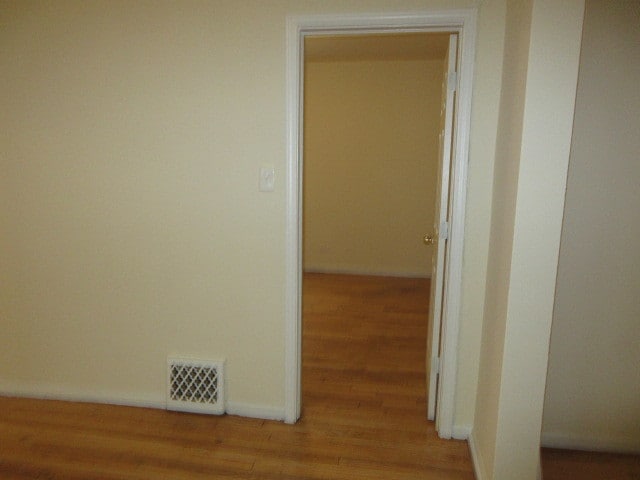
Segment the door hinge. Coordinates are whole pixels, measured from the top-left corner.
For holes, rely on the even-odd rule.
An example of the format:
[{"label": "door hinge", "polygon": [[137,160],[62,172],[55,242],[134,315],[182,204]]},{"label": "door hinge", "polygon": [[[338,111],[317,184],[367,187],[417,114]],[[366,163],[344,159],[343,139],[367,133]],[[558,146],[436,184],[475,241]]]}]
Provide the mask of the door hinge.
[{"label": "door hinge", "polygon": [[431,369],[432,375],[440,375],[440,358],[435,356],[433,356],[431,362]]},{"label": "door hinge", "polygon": [[449,230],[448,226],[448,222],[445,221],[441,223],[438,235],[439,240],[447,240],[448,238]]}]

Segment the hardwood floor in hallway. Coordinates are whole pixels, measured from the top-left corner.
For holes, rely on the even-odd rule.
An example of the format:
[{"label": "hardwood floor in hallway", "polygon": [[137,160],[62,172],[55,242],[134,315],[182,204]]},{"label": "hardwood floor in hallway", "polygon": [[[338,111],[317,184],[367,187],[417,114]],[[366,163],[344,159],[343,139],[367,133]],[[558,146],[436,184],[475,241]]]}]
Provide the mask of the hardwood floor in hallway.
[{"label": "hardwood floor in hallway", "polygon": [[[429,279],[321,274],[306,273],[304,278],[303,335],[303,425],[329,421],[344,429],[341,440],[345,442],[340,461],[344,465],[359,465],[381,473],[379,478],[474,479],[467,442],[439,439],[432,422],[426,420],[426,338],[429,290]],[[363,444],[356,439],[367,439]]]},{"label": "hardwood floor in hallway", "polygon": [[470,480],[474,479],[466,441],[442,441],[426,418],[425,381],[425,338],[429,280],[306,274],[304,283],[303,374],[303,417],[296,425],[230,416],[206,416],[130,407],[25,399],[0,398],[0,479],[120,480],[167,479],[176,480],[239,479]]}]

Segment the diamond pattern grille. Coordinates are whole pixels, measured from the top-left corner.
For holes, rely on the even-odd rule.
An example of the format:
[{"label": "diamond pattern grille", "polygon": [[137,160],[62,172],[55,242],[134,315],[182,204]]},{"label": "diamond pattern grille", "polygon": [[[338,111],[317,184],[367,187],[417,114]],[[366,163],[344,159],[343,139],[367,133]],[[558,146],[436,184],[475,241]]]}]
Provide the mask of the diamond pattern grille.
[{"label": "diamond pattern grille", "polygon": [[189,365],[174,365],[171,369],[171,400],[205,403],[216,403],[218,398],[218,374],[216,369]]},{"label": "diamond pattern grille", "polygon": [[223,363],[216,363],[195,361],[175,360],[169,359],[167,408],[175,410],[209,413],[224,413],[224,397],[222,367]]}]

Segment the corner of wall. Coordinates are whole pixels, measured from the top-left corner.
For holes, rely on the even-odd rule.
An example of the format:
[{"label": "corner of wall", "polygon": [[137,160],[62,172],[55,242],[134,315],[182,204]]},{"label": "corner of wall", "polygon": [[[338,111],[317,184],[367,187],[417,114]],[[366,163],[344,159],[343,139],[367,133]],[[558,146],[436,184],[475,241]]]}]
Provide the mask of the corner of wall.
[{"label": "corner of wall", "polygon": [[477,445],[477,442],[472,429],[469,434],[468,440],[470,452],[471,455],[473,468],[476,480],[489,480],[489,475],[485,467],[485,463],[483,460],[481,452]]}]

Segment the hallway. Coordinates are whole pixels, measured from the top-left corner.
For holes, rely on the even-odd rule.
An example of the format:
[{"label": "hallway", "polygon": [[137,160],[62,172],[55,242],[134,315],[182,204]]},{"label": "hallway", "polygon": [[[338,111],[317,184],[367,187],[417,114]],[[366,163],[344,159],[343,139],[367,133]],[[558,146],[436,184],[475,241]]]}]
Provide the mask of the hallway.
[{"label": "hallway", "polygon": [[340,465],[360,466],[380,472],[383,478],[429,478],[473,479],[467,442],[438,439],[433,422],[426,421],[426,384],[425,361],[428,302],[430,285],[428,279],[340,275],[305,273],[303,287],[303,411],[301,425],[313,426],[316,432],[329,428],[340,432],[340,441],[344,446],[340,455]]}]

